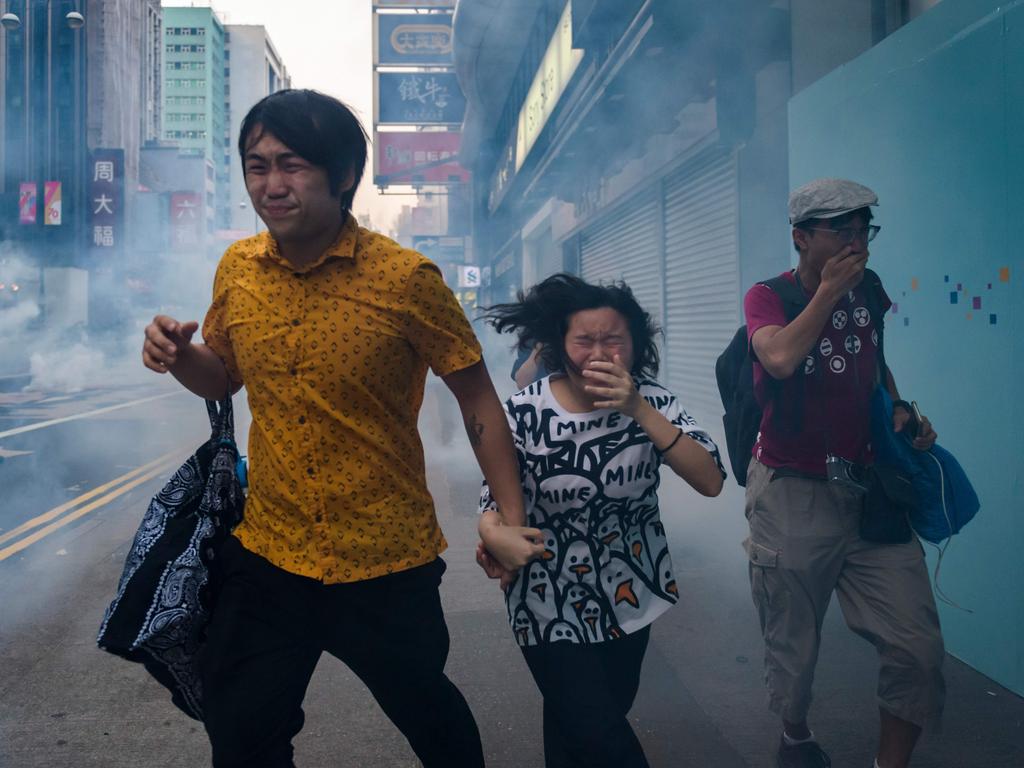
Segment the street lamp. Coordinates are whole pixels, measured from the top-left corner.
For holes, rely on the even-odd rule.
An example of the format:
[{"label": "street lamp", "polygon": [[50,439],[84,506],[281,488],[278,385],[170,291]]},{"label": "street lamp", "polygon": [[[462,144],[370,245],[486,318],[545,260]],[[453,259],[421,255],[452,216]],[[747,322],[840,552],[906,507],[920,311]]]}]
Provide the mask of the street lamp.
[{"label": "street lamp", "polygon": [[39,269],[76,265],[85,222],[85,143],[86,133],[84,77],[86,44],[80,33],[86,21],[75,0],[0,0],[0,33],[6,34],[4,78],[1,97],[4,101],[4,131],[7,143],[2,186],[5,195],[29,187],[32,201],[43,183],[43,222],[31,205],[28,216],[13,219],[6,206],[0,217],[0,224],[12,226],[5,234],[22,241],[30,259]]},{"label": "street lamp", "polygon": [[[21,19],[16,13],[9,11],[0,16],[0,23],[6,30],[17,30],[21,25]],[[76,30],[82,28],[85,23],[85,17],[79,12],[74,10],[69,12],[65,16],[65,22],[70,29]]]}]

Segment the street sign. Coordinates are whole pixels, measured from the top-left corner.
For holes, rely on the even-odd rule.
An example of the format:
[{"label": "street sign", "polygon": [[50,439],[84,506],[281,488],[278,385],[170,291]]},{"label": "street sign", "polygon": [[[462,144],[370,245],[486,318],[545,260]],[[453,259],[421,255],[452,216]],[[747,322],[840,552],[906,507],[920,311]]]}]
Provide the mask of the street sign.
[{"label": "street sign", "polygon": [[379,186],[420,183],[441,184],[465,182],[469,180],[469,172],[458,163],[457,158],[461,137],[461,133],[449,131],[429,132],[393,132],[378,131],[375,135],[375,168],[374,183]]},{"label": "street sign", "polygon": [[465,257],[466,242],[464,237],[438,236],[421,234],[412,236],[412,248],[438,264],[463,264]]},{"label": "street sign", "polygon": [[96,149],[91,153],[89,172],[91,243],[92,247],[105,250],[118,249],[122,248],[124,212],[124,149]]},{"label": "street sign", "polygon": [[474,265],[461,265],[459,269],[458,288],[477,288],[481,286],[481,267]]},{"label": "street sign", "polygon": [[375,64],[390,66],[449,66],[454,65],[452,23],[452,15],[447,13],[428,14],[375,14]]},{"label": "street sign", "polygon": [[455,74],[451,72],[377,72],[376,77],[377,100],[377,124],[456,125],[462,122],[466,107],[466,101]]}]

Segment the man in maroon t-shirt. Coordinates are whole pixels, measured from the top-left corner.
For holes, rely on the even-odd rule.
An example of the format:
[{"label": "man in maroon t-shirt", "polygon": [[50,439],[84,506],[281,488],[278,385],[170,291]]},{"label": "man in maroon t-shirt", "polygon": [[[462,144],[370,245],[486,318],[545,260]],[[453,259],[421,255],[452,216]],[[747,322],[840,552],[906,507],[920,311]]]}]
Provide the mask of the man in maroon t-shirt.
[{"label": "man in maroon t-shirt", "polygon": [[[806,725],[822,621],[834,590],[849,627],[875,644],[881,659],[878,693],[881,729],[875,768],[906,767],[922,727],[939,721],[945,693],[941,668],[945,651],[922,549],[914,536],[908,543],[881,544],[864,541],[857,532],[864,496],[856,486],[827,480],[826,455],[850,462],[852,475],[872,461],[870,441],[870,398],[878,377],[879,318],[872,317],[872,306],[884,313],[891,303],[883,293],[872,303],[862,282],[868,258],[868,243],[880,229],[870,223],[877,198],[870,189],[848,180],[820,179],[795,190],[788,201],[793,242],[799,256],[798,268],[784,275],[803,290],[809,302],[796,318],[788,322],[781,298],[768,286],[757,284],[746,295],[744,306],[754,363],[754,391],[764,413],[747,476],[746,512],[750,525],[749,552],[751,585],[766,644],[766,677],[770,706],[784,721],[777,763],[780,768],[824,767],[832,764]],[[899,395],[890,372],[884,381],[895,402],[894,429],[901,431],[912,416]],[[937,436],[924,418],[913,444],[921,451],[930,448]]]}]

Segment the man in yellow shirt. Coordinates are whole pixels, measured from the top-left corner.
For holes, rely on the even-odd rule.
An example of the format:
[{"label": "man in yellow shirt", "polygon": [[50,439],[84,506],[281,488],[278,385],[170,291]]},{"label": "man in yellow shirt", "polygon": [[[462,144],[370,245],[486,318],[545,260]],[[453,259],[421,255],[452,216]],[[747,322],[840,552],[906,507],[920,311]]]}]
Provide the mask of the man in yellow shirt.
[{"label": "man in yellow shirt", "polygon": [[[426,485],[423,452],[416,426],[428,366],[445,381],[458,400],[477,460],[499,503],[504,525],[522,526],[524,519],[517,464],[507,423],[468,321],[435,265],[419,254],[357,225],[349,211],[366,161],[366,134],[354,115],[340,102],[313,91],[292,90],[275,93],[255,105],[242,124],[239,146],[249,196],[269,231],[231,245],[219,265],[201,344],[190,342],[199,325],[159,315],[147,328],[142,359],[151,370],[170,373],[190,391],[213,401],[245,386],[251,411],[249,492],[244,519],[219,555],[223,576],[202,662],[205,722],[216,766],[293,766],[291,740],[303,726],[302,697],[323,650],[346,663],[365,683],[427,768],[484,765],[478,731],[465,700],[443,672],[450,642],[437,591],[445,565],[437,556],[446,546]],[[503,551],[507,568],[518,568],[543,549],[528,538],[540,533],[523,528],[518,551]]]}]

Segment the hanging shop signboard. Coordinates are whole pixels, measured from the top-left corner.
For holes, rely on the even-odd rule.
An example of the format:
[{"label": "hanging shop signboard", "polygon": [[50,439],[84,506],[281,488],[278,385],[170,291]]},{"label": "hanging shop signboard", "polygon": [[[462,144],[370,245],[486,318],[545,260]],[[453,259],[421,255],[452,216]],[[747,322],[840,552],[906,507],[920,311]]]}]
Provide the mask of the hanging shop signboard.
[{"label": "hanging shop signboard", "polygon": [[444,125],[461,125],[466,108],[466,101],[455,74],[451,72],[377,72],[376,85],[377,124]]},{"label": "hanging shop signboard", "polygon": [[523,103],[518,118],[516,157],[516,172],[520,169],[555,108],[582,60],[584,51],[573,48],[572,27],[572,2],[567,2],[557,28],[551,39]]},{"label": "hanging shop signboard", "polygon": [[44,214],[43,225],[58,226],[62,224],[62,183],[57,181],[46,181],[44,184]]},{"label": "hanging shop signboard", "polygon": [[36,223],[37,215],[37,197],[38,187],[35,182],[21,182],[19,190],[19,223],[25,225]]},{"label": "hanging shop signboard", "polygon": [[124,149],[96,149],[91,153],[89,178],[90,202],[90,241],[93,248],[108,250],[120,248],[123,242],[124,184]]},{"label": "hanging shop signboard", "polygon": [[452,15],[447,13],[427,14],[374,14],[375,64],[389,66],[452,66],[454,62],[453,50]]},{"label": "hanging shop signboard", "polygon": [[469,172],[459,164],[457,159],[461,134],[450,131],[428,132],[396,132],[378,131],[375,135],[375,167],[374,182],[378,187],[393,184],[438,184],[461,183],[469,180]]},{"label": "hanging shop signboard", "polygon": [[185,192],[176,192],[171,195],[170,202],[170,223],[172,246],[175,250],[182,250],[201,245],[204,230],[205,214],[202,197],[199,193]]}]

